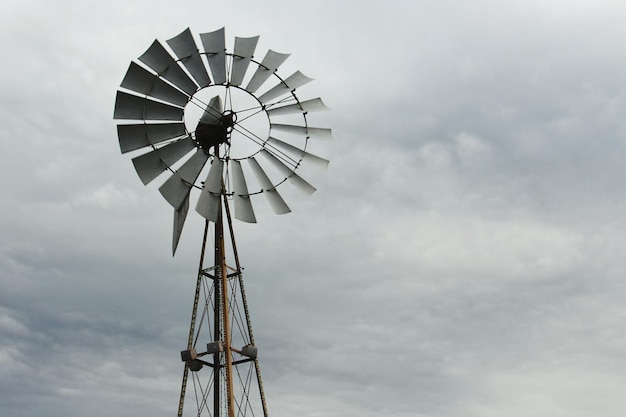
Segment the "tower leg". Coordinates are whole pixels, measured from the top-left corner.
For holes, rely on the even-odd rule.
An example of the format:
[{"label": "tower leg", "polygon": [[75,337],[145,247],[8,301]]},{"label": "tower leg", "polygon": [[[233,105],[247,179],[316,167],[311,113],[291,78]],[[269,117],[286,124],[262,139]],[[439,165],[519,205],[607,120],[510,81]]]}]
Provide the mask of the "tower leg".
[{"label": "tower leg", "polygon": [[[193,337],[195,333],[195,328],[202,281],[202,273],[204,261],[204,256],[206,249],[206,245],[209,227],[209,221],[206,219],[203,237],[198,272],[191,319],[187,345],[187,349],[190,350],[193,348]],[[189,368],[188,364],[185,362],[178,409],[177,417],[182,417],[183,414],[184,402],[186,391]]]}]

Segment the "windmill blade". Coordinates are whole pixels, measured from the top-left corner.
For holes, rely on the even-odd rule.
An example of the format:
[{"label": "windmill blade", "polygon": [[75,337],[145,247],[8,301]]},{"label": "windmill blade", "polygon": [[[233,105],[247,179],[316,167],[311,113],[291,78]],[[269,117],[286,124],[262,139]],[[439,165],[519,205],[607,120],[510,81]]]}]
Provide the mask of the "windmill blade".
[{"label": "windmill blade", "polygon": [[260,65],[249,82],[245,89],[250,93],[254,93],[271,75],[275,73],[278,68],[291,54],[284,54],[269,50],[268,51]]},{"label": "windmill blade", "polygon": [[193,77],[198,85],[202,88],[208,86],[211,82],[203,62],[199,53],[198,48],[189,28],[188,28],[175,37],[166,41],[167,43],[177,56],[183,65]]},{"label": "windmill blade", "polygon": [[233,160],[231,164],[232,169],[233,181],[234,198],[235,218],[248,223],[256,223],[256,220],[251,202],[242,168],[240,161]]},{"label": "windmill blade", "polygon": [[184,109],[180,107],[176,107],[146,99],[141,97],[136,96],[120,91],[117,92],[114,113],[114,119],[124,119],[141,120],[182,121],[183,117]]},{"label": "windmill blade", "polygon": [[331,129],[325,128],[321,128],[302,126],[279,124],[270,124],[270,130],[274,130],[281,131],[294,134],[299,134],[314,138],[323,139],[332,139],[332,133]]},{"label": "windmill blade", "polygon": [[132,159],[134,165],[137,173],[144,185],[146,185],[196,147],[190,137],[186,138],[172,143]]},{"label": "windmill blade", "polygon": [[258,96],[258,100],[263,103],[266,103],[273,99],[295,90],[297,88],[313,80],[313,79],[306,76],[299,71],[296,72],[280,83],[259,97]]},{"label": "windmill blade", "polygon": [[242,82],[250,62],[252,58],[260,36],[248,38],[235,37],[235,40],[233,57],[230,81],[230,84],[236,86],[240,86]]},{"label": "windmill blade", "polygon": [[181,209],[180,208],[191,191],[192,185],[182,180],[178,174],[174,173],[159,189],[159,190],[168,203],[173,206],[175,210]]},{"label": "windmill blade", "polygon": [[166,123],[162,124],[143,124],[117,125],[121,153],[125,153],[162,142],[171,139],[184,136],[186,133],[184,123]]},{"label": "windmill blade", "polygon": [[215,84],[226,84],[226,66],[225,53],[226,49],[225,44],[225,29],[223,28],[213,32],[199,34],[204,48],[213,78]]},{"label": "windmill blade", "polygon": [[196,207],[196,211],[203,217],[208,220],[216,223],[218,215],[221,196],[221,191],[223,179],[223,161],[216,158],[213,161],[205,182]]},{"label": "windmill blade", "polygon": [[177,210],[181,207],[185,199],[189,193],[197,177],[206,163],[208,156],[205,152],[200,149],[179,168],[159,189],[164,198]]},{"label": "windmill blade", "polygon": [[277,214],[285,214],[291,212],[290,208],[289,208],[273,185],[271,181],[254,157],[250,157],[248,160],[250,166],[263,190],[263,193],[266,197],[273,211]]},{"label": "windmill blade", "polygon": [[174,257],[176,251],[182,232],[183,227],[189,210],[189,193],[184,201],[182,205],[179,210],[174,210],[173,234],[172,249],[172,253]]},{"label": "windmill blade", "polygon": [[286,115],[288,114],[303,113],[305,114],[309,112],[328,110],[328,107],[322,102],[321,98],[317,98],[281,107],[272,107],[267,110],[268,115],[273,116]]},{"label": "windmill blade", "polygon": [[277,158],[265,149],[264,148],[261,152],[277,169],[299,189],[306,194],[309,195],[313,194],[317,189],[299,176],[290,168]]},{"label": "windmill blade", "polygon": [[283,149],[296,155],[304,160],[309,162],[325,169],[328,168],[329,160],[320,157],[307,152],[297,147],[282,141],[273,137],[269,137],[268,142],[273,145]]},{"label": "windmill blade", "polygon": [[152,73],[132,61],[120,86],[126,88],[135,92],[146,95],[181,106],[185,106],[189,99],[188,96],[165,82],[156,75]]},{"label": "windmill blade", "polygon": [[174,59],[159,41],[155,40],[148,50],[141,56],[138,59],[152,69],[160,76],[169,81],[178,88],[185,92],[190,96],[196,92],[197,86],[193,81],[182,69],[175,61]]}]

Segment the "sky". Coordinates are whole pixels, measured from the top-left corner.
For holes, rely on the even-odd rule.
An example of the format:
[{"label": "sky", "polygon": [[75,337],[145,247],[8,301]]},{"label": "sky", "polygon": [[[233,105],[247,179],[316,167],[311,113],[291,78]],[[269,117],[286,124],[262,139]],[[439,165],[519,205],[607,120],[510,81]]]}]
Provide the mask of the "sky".
[{"label": "sky", "polygon": [[321,97],[332,111],[311,115],[315,125],[333,128],[334,141],[321,144],[319,154],[331,160],[327,172],[314,172],[307,179],[319,189],[310,197],[289,196],[293,213],[281,217],[260,209],[258,225],[236,222],[235,227],[270,415],[313,417],[514,417],[577,416],[613,417],[626,410],[626,284],[626,227],[624,183],[626,179],[626,4],[620,1],[429,0],[372,2],[316,1],[300,4],[283,0],[251,1],[3,1],[0,7],[3,64],[0,68],[0,151],[4,159],[0,167],[0,415],[9,417],[150,416],[176,413],[182,369],[179,353],[186,343],[203,223],[191,210],[176,257],[171,256],[171,208],[153,183],[143,187],[128,156],[120,154],[113,111],[116,92],[130,62],[143,53],[155,39],[167,40],[189,27],[196,34],[226,27],[226,39],[261,35],[257,51],[291,52],[283,74],[297,69],[316,80],[301,89],[304,98]]}]

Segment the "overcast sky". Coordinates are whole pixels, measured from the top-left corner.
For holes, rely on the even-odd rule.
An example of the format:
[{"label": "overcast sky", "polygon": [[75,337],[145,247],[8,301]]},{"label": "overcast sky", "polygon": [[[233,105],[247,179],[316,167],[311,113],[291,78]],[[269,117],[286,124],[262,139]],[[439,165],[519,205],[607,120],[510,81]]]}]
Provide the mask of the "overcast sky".
[{"label": "overcast sky", "polygon": [[301,90],[306,99],[320,96],[333,111],[313,116],[314,125],[332,128],[335,139],[318,152],[332,161],[328,170],[306,178],[319,189],[312,197],[289,200],[293,213],[281,217],[262,211],[257,225],[235,223],[270,415],[277,417],[474,417],[619,416],[626,408],[626,260],[626,195],[626,3],[620,1],[436,0],[367,2],[347,1],[137,1],[3,0],[0,9],[3,64],[0,68],[1,235],[0,246],[0,415],[9,417],[172,416],[176,412],[182,368],[178,353],[186,343],[202,228],[200,217],[192,210],[175,258],[171,257],[171,208],[154,185],[142,186],[128,157],[120,154],[113,114],[115,94],[129,64],[157,39],[169,39],[188,27],[196,34],[226,27],[226,37],[261,35],[257,56],[269,49],[291,53],[284,74],[297,69],[316,80]]}]

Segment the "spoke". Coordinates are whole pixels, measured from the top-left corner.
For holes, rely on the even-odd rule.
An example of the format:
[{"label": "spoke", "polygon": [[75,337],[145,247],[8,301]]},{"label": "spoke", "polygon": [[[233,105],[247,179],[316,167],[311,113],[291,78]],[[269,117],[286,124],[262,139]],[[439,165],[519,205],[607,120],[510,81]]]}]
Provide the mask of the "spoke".
[{"label": "spoke", "polygon": [[254,112],[251,114],[247,115],[241,119],[238,119],[238,124],[239,124],[245,121],[250,118],[255,116],[264,111],[261,107],[258,108],[254,107],[256,108],[252,108],[241,110],[240,109],[237,113],[238,115],[242,113],[243,112]]},{"label": "spoke", "polygon": [[294,103],[298,103],[298,101],[293,95],[289,95],[289,96],[282,98],[282,99],[275,102],[265,104],[265,108],[269,110],[270,109],[276,106],[281,105],[292,102]]},{"label": "spoke", "polygon": [[237,132],[260,146],[268,151],[277,158],[291,166],[295,170],[299,165],[300,161],[293,158],[271,143],[266,140],[260,138],[252,132],[242,126],[237,126],[246,131],[244,132],[237,129]]},{"label": "spoke", "polygon": [[[235,125],[233,130],[257,144],[261,146],[263,146],[265,140],[261,138],[253,132],[252,132],[243,126],[241,126],[237,124],[238,125]],[[237,129],[234,128],[236,127]]]}]

